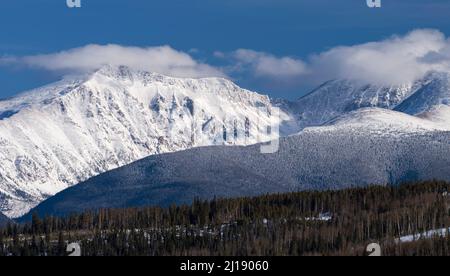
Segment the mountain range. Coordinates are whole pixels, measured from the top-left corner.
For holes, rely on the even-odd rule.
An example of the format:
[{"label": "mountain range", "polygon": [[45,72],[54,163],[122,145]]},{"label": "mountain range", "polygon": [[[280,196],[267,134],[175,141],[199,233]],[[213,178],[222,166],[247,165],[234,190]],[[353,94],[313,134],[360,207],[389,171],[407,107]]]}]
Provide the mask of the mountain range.
[{"label": "mountain range", "polygon": [[[435,178],[450,180],[449,166],[450,94],[449,86],[450,78],[448,73],[432,72],[413,83],[388,87],[375,84],[363,84],[348,80],[331,80],[296,101],[274,99],[240,88],[228,80],[218,78],[198,79],[179,79],[123,67],[107,66],[83,77],[69,77],[58,83],[34,90],[0,102],[0,210],[9,217],[19,217],[40,203],[33,212],[63,214],[88,208],[152,205],[168,205],[174,203],[189,203],[194,197],[237,196],[310,189],[336,189],[360,185],[398,183],[403,181]],[[280,127],[280,150],[273,154],[261,154],[261,143],[278,138],[278,133],[268,130],[268,126]]]}]

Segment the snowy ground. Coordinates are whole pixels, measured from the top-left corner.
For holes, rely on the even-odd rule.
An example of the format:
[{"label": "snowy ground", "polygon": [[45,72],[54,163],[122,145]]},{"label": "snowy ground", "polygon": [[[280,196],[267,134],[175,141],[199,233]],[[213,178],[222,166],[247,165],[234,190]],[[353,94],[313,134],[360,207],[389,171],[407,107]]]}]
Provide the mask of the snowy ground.
[{"label": "snowy ground", "polygon": [[443,229],[433,230],[427,231],[427,232],[410,235],[405,236],[401,237],[398,239],[396,239],[396,243],[405,243],[412,242],[425,239],[431,239],[435,237],[446,237],[448,236],[450,232],[450,228],[441,228]]}]

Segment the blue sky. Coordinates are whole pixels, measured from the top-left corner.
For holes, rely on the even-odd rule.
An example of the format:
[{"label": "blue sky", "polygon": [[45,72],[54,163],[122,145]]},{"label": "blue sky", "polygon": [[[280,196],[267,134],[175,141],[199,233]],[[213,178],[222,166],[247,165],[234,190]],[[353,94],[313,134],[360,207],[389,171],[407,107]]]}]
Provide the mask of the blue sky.
[{"label": "blue sky", "polygon": [[[143,47],[169,45],[172,49],[189,54],[198,62],[226,69],[227,75],[243,87],[269,94],[275,97],[297,98],[313,87],[314,83],[296,80],[295,75],[285,78],[269,78],[264,75],[256,75],[250,69],[234,70],[236,66],[228,61],[238,49],[246,49],[278,58],[287,57],[297,60],[305,60],[311,55],[321,53],[340,45],[353,45],[385,39],[395,34],[404,35],[412,30],[426,28],[439,30],[446,37],[450,36],[450,0],[383,0],[381,9],[368,9],[365,0],[312,0],[308,1],[296,0],[82,0],[83,7],[79,9],[68,9],[64,0],[15,0],[2,2],[0,10],[0,57],[16,57],[48,54],[92,44],[112,44]],[[0,98],[9,97],[18,92],[57,80],[63,73],[57,70],[0,63]]]}]

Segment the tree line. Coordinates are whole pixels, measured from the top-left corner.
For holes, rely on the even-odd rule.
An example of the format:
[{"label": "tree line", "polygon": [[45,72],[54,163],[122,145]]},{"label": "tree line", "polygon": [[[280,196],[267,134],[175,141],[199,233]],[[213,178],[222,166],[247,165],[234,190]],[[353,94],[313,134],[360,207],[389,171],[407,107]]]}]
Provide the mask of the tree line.
[{"label": "tree line", "polygon": [[66,245],[71,242],[80,242],[83,255],[102,256],[210,256],[292,256],[315,255],[366,255],[366,246],[373,241],[382,245],[384,255],[450,255],[450,239],[447,235],[406,243],[397,242],[400,237],[450,227],[450,183],[437,181],[420,182],[394,186],[375,186],[335,191],[316,191],[278,194],[230,199],[195,200],[192,205],[172,206],[168,208],[150,207],[142,208],[106,209],[85,212],[64,217],[40,217],[34,214],[30,222],[22,224],[11,224],[0,230],[0,256],[38,256],[67,255]]}]

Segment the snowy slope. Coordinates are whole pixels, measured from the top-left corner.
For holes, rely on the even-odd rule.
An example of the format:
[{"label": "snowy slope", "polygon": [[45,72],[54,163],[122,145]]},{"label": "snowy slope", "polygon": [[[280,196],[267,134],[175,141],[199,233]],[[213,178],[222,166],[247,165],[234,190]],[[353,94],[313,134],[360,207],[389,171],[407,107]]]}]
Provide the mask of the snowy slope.
[{"label": "snowy slope", "polygon": [[346,129],[361,132],[368,134],[392,135],[399,134],[406,134],[423,132],[442,131],[450,130],[450,125],[446,126],[434,122],[429,120],[413,116],[407,114],[386,109],[376,108],[363,108],[348,113],[329,121],[320,127],[315,127],[307,128],[306,131],[332,131]]},{"label": "snowy slope", "polygon": [[441,228],[441,229],[426,231],[426,232],[403,236],[395,240],[396,243],[408,243],[417,241],[422,240],[437,238],[444,238],[448,236],[450,232],[450,228]]},{"label": "snowy slope", "polygon": [[0,211],[11,217],[19,216],[44,199],[64,189],[100,173],[125,165],[149,155],[177,151],[197,146],[212,145],[247,145],[276,138],[275,134],[267,134],[266,126],[275,125],[289,115],[282,113],[280,118],[272,115],[273,108],[268,97],[242,89],[231,82],[221,78],[197,79],[179,79],[146,72],[134,71],[125,67],[114,68],[107,66],[94,73],[80,78],[73,78],[26,93],[5,101],[0,101],[0,185]]},{"label": "snowy slope", "polygon": [[427,111],[417,115],[417,117],[419,117],[433,122],[447,129],[450,125],[450,106],[446,105],[438,105],[431,108]]}]

